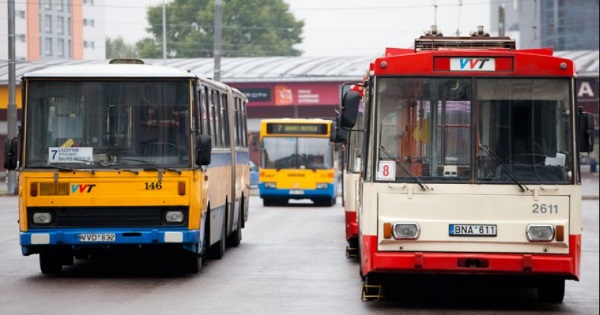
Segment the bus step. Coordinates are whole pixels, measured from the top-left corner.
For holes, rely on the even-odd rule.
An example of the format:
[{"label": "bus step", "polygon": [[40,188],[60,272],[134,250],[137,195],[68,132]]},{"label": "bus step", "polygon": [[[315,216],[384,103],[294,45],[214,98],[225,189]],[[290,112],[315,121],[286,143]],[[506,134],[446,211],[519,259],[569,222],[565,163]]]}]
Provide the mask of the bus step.
[{"label": "bus step", "polygon": [[346,257],[350,259],[350,258],[354,258],[358,257],[358,248],[354,247],[347,246],[346,249]]},{"label": "bus step", "polygon": [[363,282],[362,297],[362,301],[378,301],[382,300],[383,296],[382,284],[372,285],[366,284],[366,282]]}]

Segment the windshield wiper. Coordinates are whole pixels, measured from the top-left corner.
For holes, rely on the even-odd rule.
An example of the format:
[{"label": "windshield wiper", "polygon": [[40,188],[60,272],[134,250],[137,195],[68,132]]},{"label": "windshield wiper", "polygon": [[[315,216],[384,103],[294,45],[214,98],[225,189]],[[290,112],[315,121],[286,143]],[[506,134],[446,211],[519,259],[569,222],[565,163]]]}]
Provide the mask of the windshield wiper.
[{"label": "windshield wiper", "polygon": [[87,169],[73,168],[61,166],[53,164],[49,164],[45,166],[41,166],[39,167],[51,169],[55,169],[59,171],[67,171],[74,172],[79,171],[84,172],[88,172],[92,174],[96,174],[95,173],[94,169]]},{"label": "windshield wiper", "polygon": [[397,160],[397,158],[393,157],[386,148],[382,145],[380,145],[380,150],[384,152],[387,156],[389,158],[395,162],[399,167],[413,179],[414,179],[416,183],[420,186],[422,190],[429,190],[429,187],[425,185],[423,181],[417,176],[406,166]]},{"label": "windshield wiper", "polygon": [[163,171],[163,170],[172,172],[177,174],[181,176],[182,172],[176,169],[166,167],[162,167],[154,163],[144,160],[140,159],[128,158],[122,158],[119,160],[124,161],[128,161],[137,162],[141,163],[141,166],[144,166],[143,170],[146,171]]},{"label": "windshield wiper", "polygon": [[490,157],[504,170],[511,180],[512,180],[518,185],[522,192],[528,191],[529,189],[528,187],[520,183],[514,176],[510,170],[501,160],[488,146],[483,144],[479,144],[479,148],[482,149],[487,152]]}]

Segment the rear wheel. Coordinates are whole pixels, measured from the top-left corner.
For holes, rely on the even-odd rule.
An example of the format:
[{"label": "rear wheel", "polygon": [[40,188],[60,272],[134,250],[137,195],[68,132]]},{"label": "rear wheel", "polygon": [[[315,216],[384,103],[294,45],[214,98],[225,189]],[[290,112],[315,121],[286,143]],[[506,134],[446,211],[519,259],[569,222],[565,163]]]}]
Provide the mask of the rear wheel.
[{"label": "rear wheel", "polygon": [[62,268],[62,263],[61,258],[59,254],[54,252],[41,252],[39,255],[39,261],[41,272],[44,274],[56,274],[61,272]]},{"label": "rear wheel", "polygon": [[227,238],[227,245],[233,247],[237,247],[241,243],[242,237],[242,228],[243,214],[243,210],[242,210],[244,202],[243,197],[242,200],[240,204],[238,218],[236,226],[236,230],[231,233]]},{"label": "rear wheel", "polygon": [[224,256],[226,243],[225,237],[226,225],[226,220],[223,220],[222,222],[221,237],[219,241],[213,244],[210,248],[210,257],[214,259],[220,259]]}]

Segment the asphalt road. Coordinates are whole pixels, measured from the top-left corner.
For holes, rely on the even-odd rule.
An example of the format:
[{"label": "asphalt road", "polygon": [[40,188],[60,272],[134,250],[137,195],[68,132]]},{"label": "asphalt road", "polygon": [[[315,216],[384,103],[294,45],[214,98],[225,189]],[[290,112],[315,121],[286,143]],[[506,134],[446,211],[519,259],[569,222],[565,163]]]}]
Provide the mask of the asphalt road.
[{"label": "asphalt road", "polygon": [[251,211],[240,247],[228,249],[221,260],[207,260],[198,275],[174,275],[168,272],[170,267],[159,257],[116,257],[95,261],[80,261],[57,276],[44,276],[39,271],[37,255],[25,257],[20,254],[16,211],[17,197],[0,197],[0,304],[0,314],[194,314],[399,314],[500,314],[508,312],[519,314],[557,313],[566,314],[598,314],[599,304],[598,284],[599,268],[598,200],[584,200],[584,221],[581,282],[568,281],[564,304],[551,305],[539,303],[534,290],[479,287],[458,291],[447,286],[420,286],[404,299],[379,302],[362,302],[360,296],[362,283],[358,273],[358,262],[345,258],[344,219],[340,202],[334,207],[312,207],[305,203],[286,207],[263,207],[259,197],[251,197]]}]

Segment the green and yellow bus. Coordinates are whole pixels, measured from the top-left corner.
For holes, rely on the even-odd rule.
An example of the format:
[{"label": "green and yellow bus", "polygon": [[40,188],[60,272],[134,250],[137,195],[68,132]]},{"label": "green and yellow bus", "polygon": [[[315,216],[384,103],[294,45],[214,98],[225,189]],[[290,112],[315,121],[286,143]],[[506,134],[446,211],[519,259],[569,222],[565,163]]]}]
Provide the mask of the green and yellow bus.
[{"label": "green and yellow bus", "polygon": [[336,203],[336,186],[334,152],[334,147],[330,142],[331,120],[315,119],[285,118],[283,119],[265,119],[261,121],[260,135],[260,156],[259,193],[264,205],[286,204],[290,199],[311,199],[315,205],[332,206]]},{"label": "green and yellow bus", "polygon": [[246,121],[246,98],[243,93],[224,84],[173,68],[139,63],[120,62],[53,67],[25,74],[22,79],[24,107],[23,124],[18,137],[5,142],[5,167],[19,170],[19,218],[20,240],[23,255],[39,254],[41,273],[59,273],[65,265],[72,265],[75,258],[88,258],[107,251],[121,249],[128,251],[143,249],[169,252],[184,272],[198,272],[203,257],[222,258],[227,245],[236,246],[241,242],[241,231],[248,217],[249,178]]}]

